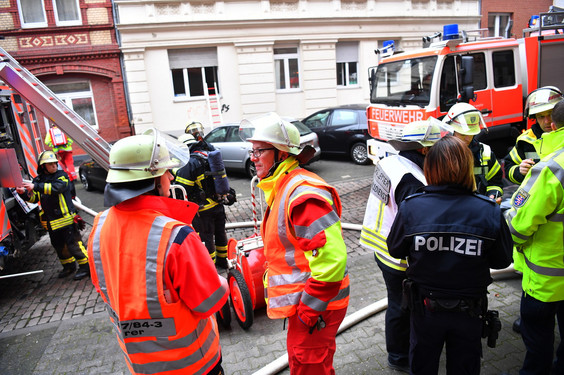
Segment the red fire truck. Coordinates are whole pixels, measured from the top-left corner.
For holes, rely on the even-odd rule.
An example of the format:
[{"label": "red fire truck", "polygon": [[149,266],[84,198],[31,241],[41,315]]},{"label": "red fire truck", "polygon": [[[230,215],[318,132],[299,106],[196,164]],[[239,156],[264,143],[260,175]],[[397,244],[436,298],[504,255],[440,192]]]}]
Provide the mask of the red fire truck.
[{"label": "red fire truck", "polygon": [[0,278],[18,276],[16,275],[3,275],[8,259],[16,257],[32,246],[45,232],[40,225],[38,205],[23,201],[17,194],[14,188],[22,185],[22,180],[30,180],[37,175],[37,158],[44,149],[40,128],[47,123],[54,123],[76,142],[103,167],[108,168],[110,145],[83,119],[71,109],[38,79],[23,67],[4,50],[0,47]]},{"label": "red fire truck", "polygon": [[[554,6],[549,13],[540,13],[536,26],[523,30],[523,38],[484,37],[468,32],[458,32],[458,25],[447,25],[442,33],[423,38],[424,48],[413,52],[397,53],[382,51],[385,55],[370,73],[371,88],[370,105],[367,110],[369,132],[374,139],[368,141],[369,156],[375,161],[389,153],[397,152],[384,141],[399,137],[404,125],[415,120],[423,120],[429,117],[442,118],[455,103],[463,101],[471,104],[482,112],[488,128],[479,135],[479,140],[490,145],[498,158],[504,157],[516,138],[527,125],[523,118],[524,103],[528,93],[537,88],[549,85],[564,89],[564,75],[560,66],[564,58],[564,12]],[[434,38],[443,36],[441,41],[433,42]]]}]

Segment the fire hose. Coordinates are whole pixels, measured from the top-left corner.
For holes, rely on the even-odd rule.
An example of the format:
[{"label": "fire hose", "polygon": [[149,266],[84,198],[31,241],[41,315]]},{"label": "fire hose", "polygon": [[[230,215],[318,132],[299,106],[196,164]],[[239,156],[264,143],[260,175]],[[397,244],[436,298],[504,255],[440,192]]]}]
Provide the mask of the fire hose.
[{"label": "fire hose", "polygon": [[[338,330],[337,335],[355,325],[388,308],[387,298],[383,298],[345,317]],[[253,373],[253,375],[273,375],[279,373],[288,367],[288,356],[285,354],[271,362],[259,370]],[[226,229],[254,227],[256,231],[261,222],[256,220],[251,221],[228,223],[226,225]],[[509,267],[499,270],[490,270],[491,276],[500,276],[516,272],[511,264]],[[342,229],[361,231],[362,225],[359,224],[342,223]],[[73,202],[78,208],[94,216],[98,213],[84,206],[81,203]],[[256,212],[256,205],[252,210]]]},{"label": "fire hose", "polygon": [[[367,306],[359,310],[352,314],[345,317],[338,330],[337,335],[353,326],[386,309],[387,309],[387,298],[384,298]],[[288,357],[286,353],[275,360],[271,362],[259,370],[253,373],[253,375],[274,375],[284,370],[288,365]],[[515,272],[513,264],[508,267],[500,270],[495,270],[491,269],[490,272],[492,276],[499,276]]]}]

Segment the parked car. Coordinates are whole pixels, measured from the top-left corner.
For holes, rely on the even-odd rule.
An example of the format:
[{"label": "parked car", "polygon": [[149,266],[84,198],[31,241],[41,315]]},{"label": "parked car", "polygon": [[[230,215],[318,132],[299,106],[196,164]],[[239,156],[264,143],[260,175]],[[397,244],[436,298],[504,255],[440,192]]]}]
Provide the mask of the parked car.
[{"label": "parked car", "polygon": [[[244,142],[239,136],[239,123],[228,123],[212,130],[204,137],[207,142],[211,144],[217,149],[221,151],[224,164],[227,170],[233,170],[242,171],[250,177],[254,176],[256,172],[254,165],[250,159],[249,151],[252,147],[251,142]],[[282,118],[291,122],[297,127],[300,132],[300,143],[303,148],[307,144],[314,147],[316,151],[314,156],[309,163],[319,160],[321,152],[316,134],[298,120],[290,118],[284,117]]]},{"label": "parked car", "polygon": [[354,104],[352,105],[346,105],[324,109],[316,112],[302,120],[305,125],[317,134],[322,154],[347,154],[357,164],[368,164],[370,160],[367,153],[367,146],[366,141],[371,138],[368,133],[368,126],[366,112],[367,105],[363,104]]},{"label": "parked car", "polygon": [[86,191],[99,190],[104,191],[106,183],[107,171],[92,159],[89,159],[82,162],[79,167],[79,177],[81,182],[83,186]]}]

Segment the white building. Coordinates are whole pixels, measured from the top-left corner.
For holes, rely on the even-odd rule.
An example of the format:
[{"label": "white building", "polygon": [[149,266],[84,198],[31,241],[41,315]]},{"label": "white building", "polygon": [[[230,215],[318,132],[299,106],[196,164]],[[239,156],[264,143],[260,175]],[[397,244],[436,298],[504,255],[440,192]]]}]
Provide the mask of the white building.
[{"label": "white building", "polygon": [[208,129],[214,125],[203,82],[207,82],[212,94],[216,85],[223,112],[221,122],[233,122],[252,115],[273,111],[281,115],[302,118],[321,108],[344,104],[369,102],[368,68],[377,64],[376,50],[387,40],[395,40],[397,49],[408,50],[422,47],[422,37],[442,30],[442,25],[458,23],[461,29],[477,29],[481,15],[478,0],[240,0],[114,0],[125,65],[125,71],[133,118],[137,134],[152,125],[164,131],[180,132],[189,121],[201,121]]}]

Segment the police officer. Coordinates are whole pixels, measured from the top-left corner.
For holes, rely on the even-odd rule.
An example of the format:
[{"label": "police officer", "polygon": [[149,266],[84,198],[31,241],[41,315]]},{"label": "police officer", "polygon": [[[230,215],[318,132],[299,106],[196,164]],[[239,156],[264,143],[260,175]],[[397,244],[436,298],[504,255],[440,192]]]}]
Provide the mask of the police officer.
[{"label": "police officer", "polygon": [[219,375],[223,373],[219,336],[214,315],[226,302],[228,294],[227,281],[219,276],[197,234],[190,225],[190,221],[197,211],[197,205],[190,202],[169,199],[172,176],[168,169],[179,165],[171,157],[165,142],[154,128],[142,134],[121,139],[113,145],[109,156],[110,164],[104,196],[106,206],[112,207],[96,215],[88,244],[93,283],[104,302],[116,331],[120,346],[126,358],[126,364],[132,374],[198,374]]},{"label": "police officer", "polygon": [[389,255],[386,243],[386,239],[400,203],[408,196],[414,193],[426,184],[425,178],[423,174],[423,164],[425,156],[429,149],[441,136],[441,131],[444,126],[441,122],[433,118],[427,120],[414,122],[405,126],[400,140],[389,140],[390,144],[399,151],[399,155],[389,156],[379,161],[376,165],[372,187],[367,204],[360,239],[360,244],[374,252],[376,262],[382,273],[387,288],[388,306],[386,310],[386,319],[385,333],[389,367],[401,371],[408,372],[409,332],[409,310],[401,308],[402,292],[402,283],[406,276],[407,263],[405,258],[398,259]]},{"label": "police officer", "polygon": [[533,144],[540,138],[544,132],[550,132],[552,120],[551,118],[552,110],[556,103],[562,99],[562,92],[557,88],[553,86],[544,86],[533,91],[527,96],[524,114],[525,118],[534,118],[536,121],[531,127],[517,138],[515,145],[504,159],[504,168],[506,177],[513,183],[520,184],[531,167],[540,160]]},{"label": "police officer", "polygon": [[495,155],[489,146],[476,140],[474,136],[480,133],[481,128],[486,128],[481,112],[471,105],[467,103],[456,103],[448,112],[442,121],[454,127],[454,136],[462,140],[470,149],[474,157],[474,173],[476,181],[477,191],[479,194],[486,195],[500,204],[503,193],[503,172],[499,163]]},{"label": "police officer", "polygon": [[190,152],[190,160],[186,165],[179,169],[172,170],[175,177],[175,183],[184,187],[187,193],[188,200],[197,203],[200,207],[198,213],[194,219],[193,224],[209,252],[210,256],[219,268],[227,268],[227,236],[225,228],[226,218],[224,203],[233,204],[235,197],[233,193],[230,200],[223,200],[216,192],[213,175],[211,174],[210,163],[208,159],[209,154],[216,149],[204,140],[204,130],[202,124],[198,122],[192,122],[187,125],[184,134],[178,139],[188,145]]},{"label": "police officer", "polygon": [[521,334],[527,351],[520,375],[538,374],[564,374],[564,345],[561,341],[556,352],[557,359],[553,364],[555,317],[558,321],[560,337],[564,337],[564,247],[563,243],[564,231],[563,227],[564,215],[564,188],[562,184],[564,173],[564,100],[560,100],[553,108],[551,131],[543,134],[536,149],[542,160],[533,166],[512,198],[512,208],[506,213],[512,237],[522,261],[522,286],[523,290],[520,309],[521,321]]},{"label": "police officer", "polygon": [[408,259],[407,280],[404,284],[404,289],[409,298],[411,311],[410,374],[437,374],[441,352],[446,342],[446,359],[447,375],[480,374],[482,318],[487,308],[487,286],[491,283],[490,268],[505,268],[511,263],[512,240],[499,206],[487,197],[475,194],[475,180],[473,174],[473,155],[463,142],[455,137],[446,136],[434,144],[425,157],[424,174],[429,185],[422,188],[423,192],[408,197],[401,205],[388,237],[387,244],[391,256]]},{"label": "police officer", "polygon": [[[557,102],[562,99],[562,92],[557,88],[553,86],[544,86],[533,91],[527,96],[524,113],[525,118],[534,118],[536,121],[531,127],[517,138],[515,145],[504,159],[504,168],[506,177],[513,183],[520,184],[532,166],[540,161],[540,157],[536,151],[534,144],[540,139],[543,133],[552,131],[551,126],[552,120],[551,116],[553,108]],[[514,251],[514,269],[522,272],[522,257],[518,252]],[[513,322],[513,330],[520,334],[520,317]]]}]

